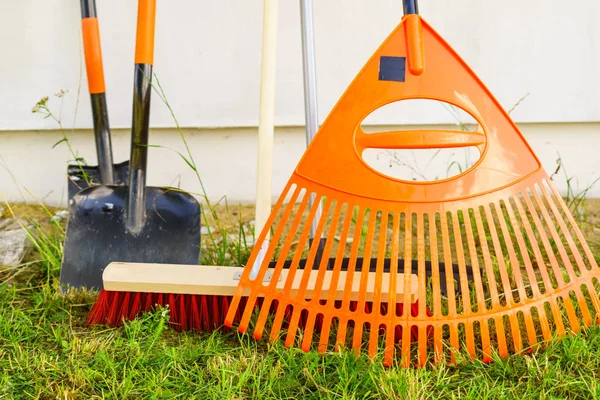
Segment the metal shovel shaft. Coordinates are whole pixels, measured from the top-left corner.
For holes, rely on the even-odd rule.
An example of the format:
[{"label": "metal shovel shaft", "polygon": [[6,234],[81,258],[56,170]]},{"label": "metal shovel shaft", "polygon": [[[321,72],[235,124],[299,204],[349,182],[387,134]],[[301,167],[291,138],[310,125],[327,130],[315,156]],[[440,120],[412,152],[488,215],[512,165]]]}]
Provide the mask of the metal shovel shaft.
[{"label": "metal shovel shaft", "polygon": [[102,184],[111,185],[115,183],[111,137],[108,120],[108,113],[105,93],[91,94],[92,111],[94,122],[94,131],[100,179]]},{"label": "metal shovel shaft", "polygon": [[149,135],[149,126],[152,70],[152,66],[148,64],[136,64],[135,68],[134,83],[133,113],[131,147],[128,206],[127,217],[127,226],[131,233],[138,233],[142,230],[145,220],[146,194],[145,188],[146,184],[147,159]]}]

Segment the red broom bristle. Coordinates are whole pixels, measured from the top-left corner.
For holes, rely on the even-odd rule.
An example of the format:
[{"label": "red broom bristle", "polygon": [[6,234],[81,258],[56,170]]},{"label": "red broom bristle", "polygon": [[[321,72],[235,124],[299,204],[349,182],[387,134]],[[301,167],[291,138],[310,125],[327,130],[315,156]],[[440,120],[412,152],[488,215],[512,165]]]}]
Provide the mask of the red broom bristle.
[{"label": "red broom bristle", "polygon": [[191,301],[191,308],[190,312],[191,322],[190,326],[192,330],[200,331],[201,329],[201,320],[199,300],[199,296],[195,295],[193,295]]},{"label": "red broom bristle", "polygon": [[[193,330],[201,332],[210,332],[216,330],[227,331],[231,330],[223,325],[232,297],[228,296],[138,293],[102,291],[89,314],[85,325],[103,324],[115,327],[121,325],[123,320],[131,320],[143,313],[151,310],[158,306],[168,306],[170,315],[169,324],[178,331],[187,330]],[[324,321],[322,315],[317,315],[314,324],[314,331],[318,334],[322,329]],[[308,322],[307,316],[304,312],[299,319],[298,327],[303,330]],[[241,310],[244,310],[248,299],[243,297],[235,319],[241,318]],[[414,325],[411,329],[411,339],[415,342],[418,338],[418,329]],[[411,304],[410,311],[412,316],[416,316],[418,312],[418,302]],[[395,332],[396,342],[402,339],[402,327],[396,327]],[[292,310],[289,306],[285,311],[284,321],[289,321],[292,316]],[[404,305],[399,302],[396,306],[396,315],[403,315]],[[371,313],[373,309],[373,304],[368,302],[364,305],[366,313]],[[356,311],[359,303],[353,300],[348,308],[352,311]],[[382,303],[380,307],[382,314],[388,313],[388,304]],[[278,305],[275,300],[271,305],[271,312],[276,313]],[[264,299],[258,298],[254,307],[262,305]],[[427,337],[432,336],[432,327],[428,326],[427,331]],[[427,316],[432,316],[431,311],[426,307]]]},{"label": "red broom bristle", "polygon": [[130,308],[130,304],[131,293],[129,292],[125,292],[122,297],[121,304],[115,317],[118,324],[122,323],[123,319],[127,317],[129,314]]},{"label": "red broom bristle", "polygon": [[130,320],[134,319],[136,316],[140,314],[141,308],[141,300],[142,294],[138,292],[133,294],[133,299],[131,303],[131,309],[130,309],[128,314],[127,315],[127,319]]},{"label": "red broom bristle", "polygon": [[153,298],[153,294],[151,293],[147,293],[149,294],[146,294],[144,303],[141,311],[143,312],[147,312],[150,311],[153,306],[153,301],[152,303]]},{"label": "red broom bristle", "polygon": [[110,298],[109,303],[109,307],[106,319],[107,321],[107,325],[112,326],[120,326],[121,321],[118,317],[118,311],[120,308],[120,302],[122,297],[120,292],[112,292],[111,300]]},{"label": "red broom bristle", "polygon": [[166,302],[168,306],[170,319],[169,320],[169,325],[179,331],[180,324],[178,323],[179,319],[178,313],[179,309],[177,306],[177,299],[181,296],[174,294],[167,294],[166,297]]},{"label": "red broom bristle", "polygon": [[179,318],[178,323],[179,321],[178,327],[177,329],[181,331],[182,330],[188,330],[188,325],[189,325],[187,309],[190,295],[180,295],[179,308],[179,315],[178,313]]},{"label": "red broom bristle", "polygon": [[110,295],[108,291],[101,290],[99,294],[98,298],[96,302],[93,306],[88,315],[85,325],[86,326],[103,323],[105,318],[104,317],[110,304],[109,299]]}]

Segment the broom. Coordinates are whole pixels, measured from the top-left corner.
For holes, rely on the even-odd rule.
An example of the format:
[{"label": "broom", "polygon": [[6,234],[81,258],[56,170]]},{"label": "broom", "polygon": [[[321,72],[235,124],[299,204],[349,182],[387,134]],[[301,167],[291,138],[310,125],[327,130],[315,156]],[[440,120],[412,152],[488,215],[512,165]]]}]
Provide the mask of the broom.
[{"label": "broom", "polygon": [[[318,351],[326,351],[333,339],[336,346],[349,344],[359,352],[365,338],[369,356],[383,350],[385,364],[393,363],[397,349],[403,365],[446,359],[453,362],[457,351],[464,351],[471,357],[490,361],[494,350],[502,357],[522,351],[556,335],[563,335],[596,321],[600,306],[596,287],[600,273],[592,253],[570,212],[515,124],[469,67],[417,13],[416,2],[406,0],[403,20],[371,57],[338,102],[305,153],[276,204],[248,261],[251,267],[258,258],[258,250],[270,231],[274,232],[257,273],[251,276],[252,267],[245,268],[224,323],[231,327],[236,322],[241,333],[251,329],[257,339],[267,331],[271,340],[279,340],[285,313],[292,313],[284,337],[286,347],[298,343],[305,352],[318,342]],[[415,182],[392,178],[372,169],[361,157],[366,148],[405,149],[476,147],[481,156],[473,166],[453,177],[437,181]],[[362,120],[377,108],[395,101],[419,98],[433,99],[448,103],[470,114],[479,124],[474,132],[439,130],[399,131],[366,134],[361,128]],[[325,210],[317,221],[316,235],[327,239],[318,271],[299,265],[300,253],[291,247],[303,248],[320,202]],[[396,303],[411,304],[411,291],[397,295],[398,284],[409,288],[416,283],[419,302],[416,312],[392,311]],[[395,274],[401,256],[418,264],[417,274]],[[366,268],[358,270],[356,261],[360,255],[367,259],[374,255],[377,261],[374,277]],[[445,263],[448,290],[444,296],[441,291],[440,260]],[[458,265],[461,294],[450,281],[453,263]],[[312,265],[318,249],[311,245],[307,263]],[[350,252],[347,270],[342,273],[343,255]],[[248,327],[251,315],[258,312],[258,318],[253,328]],[[298,322],[302,316],[308,321],[299,334]],[[430,277],[424,272],[428,261],[434,266]],[[327,259],[331,254],[337,260],[331,271]],[[371,307],[366,307],[368,290],[373,290]],[[291,268],[283,268],[288,255],[293,255]],[[344,286],[341,302],[339,293],[328,289]],[[311,194],[317,199],[310,208],[306,205]],[[323,321],[319,331],[314,328],[317,318]],[[352,292],[357,278],[360,282],[358,293]],[[472,266],[472,280],[468,276],[466,263]],[[417,341],[412,345],[411,334],[417,330]],[[275,269],[269,267],[271,257],[277,260]],[[433,330],[433,340],[428,340],[427,329]],[[357,305],[352,307],[352,296],[358,295]],[[268,272],[271,276],[269,283],[262,282]],[[396,342],[397,330],[401,331],[400,343]],[[386,300],[392,307],[379,307]],[[330,294],[322,301],[323,291]]]}]

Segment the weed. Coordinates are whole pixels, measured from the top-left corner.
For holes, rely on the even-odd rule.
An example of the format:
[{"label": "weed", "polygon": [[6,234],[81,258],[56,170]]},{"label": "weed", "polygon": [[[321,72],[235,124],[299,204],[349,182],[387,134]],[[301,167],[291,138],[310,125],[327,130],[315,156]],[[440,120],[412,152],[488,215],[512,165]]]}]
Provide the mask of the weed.
[{"label": "weed", "polygon": [[585,204],[589,191],[600,181],[600,177],[597,178],[582,190],[575,189],[574,185],[576,178],[568,174],[561,157],[559,152],[556,162],[557,166],[550,178],[552,181],[562,169],[567,187],[567,191],[565,197],[565,202],[575,218],[579,221],[585,221]]},{"label": "weed", "polygon": [[50,118],[56,122],[59,128],[62,138],[51,147],[54,148],[64,143],[68,148],[69,153],[72,158],[66,162],[74,162],[80,168],[82,176],[89,185],[89,177],[82,167],[86,165],[86,160],[82,157],[78,156],[76,152],[73,148],[64,128],[62,121],[62,111],[64,103],[64,98],[68,91],[61,90],[53,96],[60,100],[59,110],[58,115],[54,114],[49,105],[50,98],[47,96],[43,97],[32,109],[32,113],[41,114],[44,120]]}]

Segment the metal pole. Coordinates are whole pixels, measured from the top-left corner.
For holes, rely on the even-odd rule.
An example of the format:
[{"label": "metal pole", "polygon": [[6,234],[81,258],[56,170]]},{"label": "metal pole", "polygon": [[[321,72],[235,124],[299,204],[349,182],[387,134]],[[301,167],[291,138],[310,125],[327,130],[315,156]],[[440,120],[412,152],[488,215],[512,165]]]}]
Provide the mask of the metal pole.
[{"label": "metal pole", "polygon": [[151,93],[152,65],[144,64],[136,64],[136,68],[134,78],[134,89],[133,112],[129,185],[129,193],[127,215],[127,227],[133,233],[139,233],[142,229],[145,223],[146,195],[146,177],[149,134],[150,101]]},{"label": "metal pole", "polygon": [[412,14],[417,14],[419,13],[418,8],[418,1],[416,0],[403,0],[403,4],[404,12],[405,15]]},{"label": "metal pole", "polygon": [[[303,65],[304,96],[306,135],[306,143],[308,147],[318,130],[317,88],[316,75],[316,66],[314,36],[313,11],[313,4],[312,0],[300,0],[301,20],[302,45]],[[310,234],[313,239],[322,213],[321,205],[319,205],[311,226]],[[311,194],[310,205],[311,209],[315,198]]]}]

